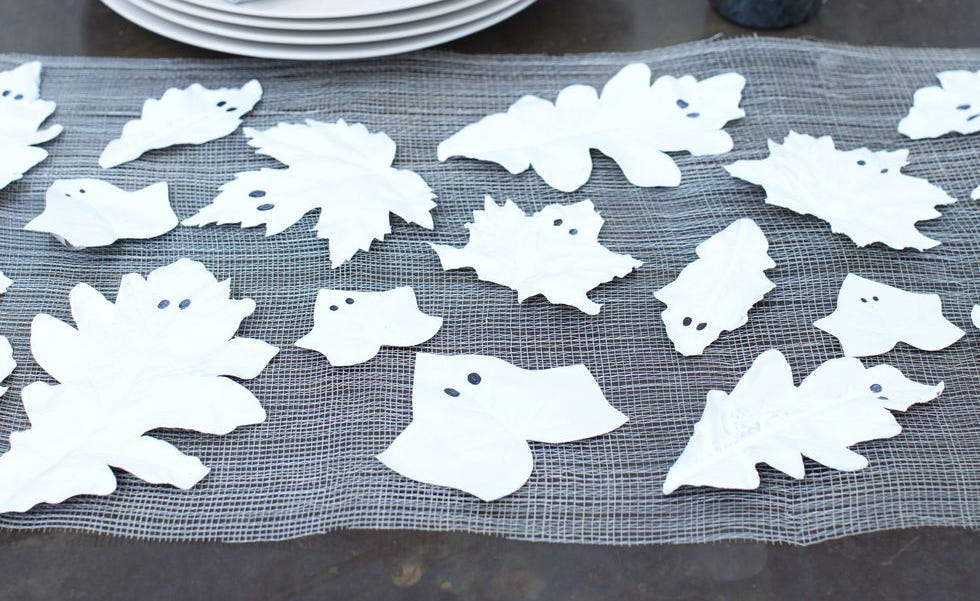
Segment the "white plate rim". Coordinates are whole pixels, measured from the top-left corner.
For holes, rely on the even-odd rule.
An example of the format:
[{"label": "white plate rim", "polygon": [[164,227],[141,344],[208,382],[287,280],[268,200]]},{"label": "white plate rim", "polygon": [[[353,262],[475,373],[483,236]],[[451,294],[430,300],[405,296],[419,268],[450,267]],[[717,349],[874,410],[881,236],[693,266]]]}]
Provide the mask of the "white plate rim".
[{"label": "white plate rim", "polygon": [[[386,8],[359,8],[360,1],[347,2],[345,7],[337,7],[320,12],[310,13],[299,16],[294,13],[284,12],[280,9],[269,9],[268,1],[264,7],[262,2],[235,4],[218,0],[186,0],[187,2],[208,8],[245,15],[281,18],[304,18],[323,19],[372,15],[414,8],[437,2],[439,0],[386,0],[392,4]],[[318,2],[322,5],[322,0]]]}]

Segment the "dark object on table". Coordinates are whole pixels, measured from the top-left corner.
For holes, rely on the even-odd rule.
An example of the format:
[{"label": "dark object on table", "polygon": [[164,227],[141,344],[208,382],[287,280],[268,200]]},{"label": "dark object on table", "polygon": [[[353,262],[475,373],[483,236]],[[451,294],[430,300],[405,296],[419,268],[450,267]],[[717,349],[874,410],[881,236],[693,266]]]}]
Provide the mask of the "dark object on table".
[{"label": "dark object on table", "polygon": [[819,10],[823,0],[710,0],[711,6],[720,14],[727,19],[745,27],[771,29],[788,27],[800,24],[812,18]]}]

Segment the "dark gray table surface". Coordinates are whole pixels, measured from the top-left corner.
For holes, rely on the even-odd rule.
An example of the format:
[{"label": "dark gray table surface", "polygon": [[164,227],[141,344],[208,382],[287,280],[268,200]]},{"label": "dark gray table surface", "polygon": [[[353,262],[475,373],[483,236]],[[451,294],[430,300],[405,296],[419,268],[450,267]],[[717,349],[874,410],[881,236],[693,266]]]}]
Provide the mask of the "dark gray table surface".
[{"label": "dark gray table surface", "polygon": [[[287,542],[238,545],[202,543],[150,543],[84,534],[56,532],[31,533],[0,531],[0,599],[412,599],[890,599],[980,599],[980,538],[975,532],[953,529],[918,529],[857,536],[803,548],[753,543],[616,547],[522,543],[474,535],[396,531],[344,531]],[[542,0],[502,25],[444,46],[460,52],[571,52],[636,50],[706,38],[717,34],[744,35],[752,31],[724,22],[708,8],[706,0]],[[0,52],[135,57],[206,57],[222,55],[164,39],[125,21],[94,0],[0,0]],[[817,18],[806,25],[766,35],[803,36],[861,44],[961,47],[980,46],[980,0],[828,0]]]}]

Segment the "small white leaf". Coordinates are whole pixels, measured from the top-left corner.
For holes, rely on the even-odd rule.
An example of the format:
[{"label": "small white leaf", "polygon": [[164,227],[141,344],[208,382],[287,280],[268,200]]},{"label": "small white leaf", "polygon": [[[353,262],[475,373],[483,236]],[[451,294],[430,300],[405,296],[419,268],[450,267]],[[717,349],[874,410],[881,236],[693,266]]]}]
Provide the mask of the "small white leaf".
[{"label": "small white leaf", "polygon": [[924,250],[940,244],[915,229],[916,222],[942,216],[934,207],[952,203],[956,200],[928,181],[902,174],[900,170],[907,163],[908,151],[874,152],[864,148],[847,151],[838,151],[829,135],[819,138],[790,132],[782,145],[769,141],[770,157],[760,160],[741,160],[725,168],[733,176],[764,187],[767,194],[766,202],[802,214],[813,215],[830,223],[833,232],[845,234],[861,247],[878,241],[898,250],[908,247]]},{"label": "small white leaf", "polygon": [[888,352],[899,342],[905,342],[919,349],[933,351],[947,347],[961,338],[966,333],[947,320],[942,313],[942,301],[937,294],[911,293],[849,273],[844,280],[838,295],[837,306],[833,313],[815,322],[815,326],[837,337],[846,356],[853,357],[871,356]]},{"label": "small white leaf", "polygon": [[79,494],[109,495],[117,484],[109,466],[120,467],[149,482],[190,488],[209,472],[196,457],[187,456],[168,443],[144,435],[155,428],[179,428],[220,435],[240,426],[264,422],[266,412],[247,389],[225,376],[253,379],[279,350],[259,340],[233,337],[243,319],[254,311],[254,301],[229,299],[230,282],[220,282],[200,263],[183,259],[151,272],[146,279],[135,273],[124,276],[114,305],[89,285],[77,284],[68,296],[77,329],[47,314],[37,315],[32,322],[31,345],[35,359],[59,384],[36,382],[22,389],[22,399],[32,428],[11,434],[11,449],[0,458],[0,511],[26,511],[40,502],[55,503]]},{"label": "small white leaf", "polygon": [[70,180],[56,180],[46,193],[46,206],[44,211],[25,226],[26,230],[50,233],[70,247],[79,248],[105,246],[123,238],[147,239],[162,235],[178,226],[178,219],[171,208],[167,182],[161,182],[134,192],[126,192],[107,182],[94,179],[74,179]]},{"label": "small white leaf", "polygon": [[266,224],[266,236],[278,234],[295,223],[311,210],[320,209],[320,216],[315,228],[319,237],[329,239],[329,250],[332,267],[337,267],[353,257],[358,250],[368,250],[374,239],[381,240],[391,231],[388,214],[393,213],[407,222],[432,230],[433,224],[430,212],[436,205],[432,200],[435,196],[421,177],[411,171],[392,168],[396,144],[384,133],[371,133],[361,124],[348,125],[342,119],[333,124],[307,120],[305,124],[282,124],[264,131],[246,128],[245,133],[259,154],[266,154],[287,165],[288,169],[264,169],[236,174],[236,179],[223,185],[217,199],[183,222],[185,226],[238,223],[244,228]]},{"label": "small white leaf", "polygon": [[908,115],[899,122],[898,131],[911,139],[935,138],[953,132],[964,134],[980,133],[980,72],[960,71],[942,72],[937,74],[941,86],[931,86],[918,89],[913,95],[913,105],[910,109]]},{"label": "small white leaf", "polygon": [[419,310],[414,290],[409,285],[384,292],[360,292],[320,289],[317,296],[314,311],[314,325],[312,331],[296,342],[297,346],[317,351],[325,355],[332,366],[350,366],[368,361],[378,353],[382,345],[405,347],[415,346],[432,338],[442,326],[443,318],[426,315]]},{"label": "small white leaf", "polygon": [[251,111],[262,95],[262,88],[258,81],[252,80],[240,88],[207,89],[196,83],[184,89],[171,88],[166,91],[160,99],[149,99],[144,103],[140,119],[125,123],[120,138],[110,141],[99,158],[100,167],[108,169],[136,159],[148,151],[180,144],[201,144],[229,135],[237,129],[244,115]]},{"label": "small white leaf", "polygon": [[980,328],[980,304],[974,306],[971,312],[971,319],[975,327]]},{"label": "small white leaf", "polygon": [[474,355],[446,356],[419,353],[416,357],[412,402],[413,418],[409,425],[378,458],[388,467],[413,480],[463,490],[489,502],[510,494],[525,484],[533,468],[533,458],[526,441],[564,443],[598,436],[619,428],[628,418],[610,405],[588,369],[582,365],[532,371],[519,368],[498,358]]},{"label": "small white leaf", "polygon": [[978,186],[972,191],[971,195],[971,199],[974,200],[980,200],[980,186]]},{"label": "small white leaf", "polygon": [[773,284],[763,272],[776,266],[768,255],[768,240],[752,219],[740,219],[697,246],[696,251],[699,259],[685,267],[675,280],[655,293],[655,297],[668,306],[660,315],[677,352],[687,356],[700,355],[708,345],[717,340],[722,331],[729,331],[740,327],[748,321],[748,310],[774,288]]},{"label": "small white leaf", "polygon": [[715,390],[709,391],[703,415],[684,451],[669,471],[663,486],[663,494],[669,494],[683,485],[752,490],[759,486],[758,463],[765,463],[799,480],[805,476],[802,456],[832,468],[847,471],[860,470],[867,466],[866,458],[847,448],[860,442],[896,436],[902,429],[888,410],[905,411],[913,404],[928,402],[941,394],[945,385],[928,386],[911,381],[889,364],[866,369],[857,358],[841,358],[824,362],[795,388],[790,367],[780,352],[772,348],[758,357],[730,394]]},{"label": "small white leaf", "polygon": [[42,65],[36,61],[23,64],[12,70],[0,72],[0,191],[12,182],[21,178],[24,173],[47,157],[47,151],[33,146],[53,139],[62,132],[61,125],[53,125],[39,131],[40,125],[55,111],[56,103],[38,98]]},{"label": "small white leaf", "polygon": [[6,293],[9,288],[9,286],[13,284],[13,280],[6,276],[4,274],[1,270],[0,272],[0,294]]},{"label": "small white leaf", "polygon": [[681,178],[679,169],[665,152],[687,151],[695,155],[712,155],[728,152],[733,146],[732,139],[723,129],[726,123],[745,116],[739,105],[745,81],[738,73],[727,73],[700,81],[689,75],[679,78],[664,75],[650,85],[651,71],[645,64],[635,63],[625,67],[607,82],[600,97],[594,88],[582,85],[569,86],[560,92],[555,103],[533,96],[525,96],[513,104],[506,113],[493,114],[464,128],[439,145],[438,157],[441,162],[455,155],[498,163],[514,175],[531,167],[552,187],[569,193],[588,182],[592,168],[590,149],[596,149],[616,161],[629,181],[636,186],[678,186]]},{"label": "small white leaf", "polygon": [[551,204],[529,217],[509,199],[500,207],[487,195],[484,210],[474,212],[474,222],[466,225],[470,233],[469,241],[463,249],[433,244],[444,270],[474,267],[480,280],[497,283],[517,290],[519,303],[536,294],[543,294],[551,303],[570,305],[590,315],[597,315],[602,307],[588,298],[586,293],[615,277],[624,277],[643,263],[630,256],[612,252],[598,243],[598,234],[604,222],[589,199],[570,205]]},{"label": "small white leaf", "polygon": [[[4,336],[0,336],[0,381],[6,379],[13,371],[16,367],[16,363],[13,357],[13,351],[8,339]],[[9,388],[0,385],[0,396],[4,395]]]}]

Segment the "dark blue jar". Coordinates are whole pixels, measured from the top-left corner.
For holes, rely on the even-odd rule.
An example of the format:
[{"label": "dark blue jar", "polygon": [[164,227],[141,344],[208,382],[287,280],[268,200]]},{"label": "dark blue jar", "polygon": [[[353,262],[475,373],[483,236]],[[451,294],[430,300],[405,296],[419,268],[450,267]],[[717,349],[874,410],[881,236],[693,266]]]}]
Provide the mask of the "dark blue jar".
[{"label": "dark blue jar", "polygon": [[730,21],[749,28],[766,29],[772,29],[789,27],[803,23],[815,15],[822,4],[822,0],[710,0],[710,4],[717,12]]}]

